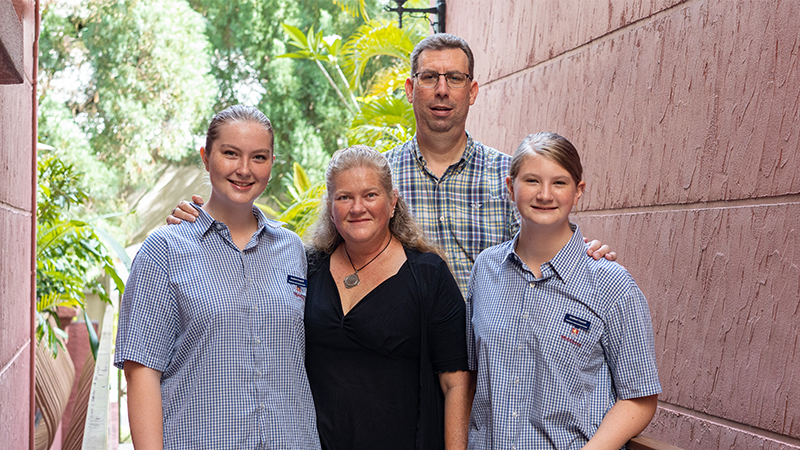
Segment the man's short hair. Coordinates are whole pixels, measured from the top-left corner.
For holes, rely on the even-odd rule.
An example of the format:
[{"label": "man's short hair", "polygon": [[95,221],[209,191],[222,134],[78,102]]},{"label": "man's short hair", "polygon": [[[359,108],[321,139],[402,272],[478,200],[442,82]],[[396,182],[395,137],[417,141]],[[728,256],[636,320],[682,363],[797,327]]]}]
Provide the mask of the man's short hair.
[{"label": "man's short hair", "polygon": [[419,58],[422,52],[426,50],[434,50],[461,49],[466,55],[468,59],[468,75],[473,79],[474,61],[474,56],[469,46],[465,40],[455,35],[444,33],[437,33],[427,37],[416,45],[411,55],[411,69],[412,75],[418,71]]}]

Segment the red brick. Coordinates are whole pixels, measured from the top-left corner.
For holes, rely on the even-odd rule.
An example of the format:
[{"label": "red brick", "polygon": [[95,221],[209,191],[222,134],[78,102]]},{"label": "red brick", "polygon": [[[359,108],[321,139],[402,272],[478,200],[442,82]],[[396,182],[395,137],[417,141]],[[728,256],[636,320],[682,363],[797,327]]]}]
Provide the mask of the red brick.
[{"label": "red brick", "polygon": [[[31,385],[30,374],[31,359],[30,347],[22,348],[18,357],[6,365],[7,361],[0,361],[0,438],[2,438],[2,449],[26,449],[31,447],[29,440],[29,418],[31,414],[30,393],[33,389]],[[4,341],[3,342],[2,348],[6,345]]]},{"label": "red brick", "polygon": [[712,419],[711,421],[688,412],[659,409],[650,425],[642,434],[649,437],[686,449],[707,449],[712,448],[746,450],[787,450],[800,448],[782,436],[762,432],[748,427],[730,423],[722,425]]},{"label": "red brick", "polygon": [[800,27],[793,26],[786,17],[800,17],[800,6],[795,2],[781,2],[779,11],[763,7],[761,2],[693,2],[581,48],[568,55],[483,87],[470,113],[468,128],[478,140],[510,154],[527,133],[547,130],[558,132],[571,140],[581,152],[587,171],[587,184],[603,187],[592,191],[582,204],[584,209],[609,209],[653,205],[767,197],[800,192],[800,180],[796,169],[800,164],[800,98],[800,68],[796,44],[800,39]]},{"label": "red brick", "polygon": [[[447,31],[467,38],[476,57],[476,79],[480,82],[497,79],[546,61],[639,20],[647,19],[650,15],[681,3],[686,0],[631,0],[597,1],[575,0],[545,1],[516,0],[512,1],[452,0],[448,2],[447,17]],[[479,19],[479,33],[462,30],[462,25]]]},{"label": "red brick", "polygon": [[33,134],[32,121],[32,90],[29,84],[19,85],[0,85],[0,142],[0,181],[0,205],[6,204],[10,207],[27,210],[31,210],[32,183]]},{"label": "red brick", "polygon": [[800,439],[800,391],[800,355],[798,351],[800,324],[800,235],[800,202],[789,205],[734,207],[616,214],[612,216],[580,214],[575,218],[587,236],[607,238],[622,256],[622,262],[634,277],[649,301],[653,320],[660,377],[664,391],[659,398],[665,402],[713,416]]},{"label": "red brick", "polygon": [[19,349],[27,344],[30,339],[32,302],[31,287],[31,232],[30,213],[11,211],[0,206],[0,229],[4,235],[0,241],[0,259],[2,266],[0,273],[0,341],[0,368],[10,362]]},{"label": "red brick", "polygon": [[32,51],[35,38],[36,12],[36,3],[32,0],[11,0],[18,18],[24,29],[23,48],[27,51],[23,51],[25,75],[29,84],[31,84],[33,79],[34,55]]}]

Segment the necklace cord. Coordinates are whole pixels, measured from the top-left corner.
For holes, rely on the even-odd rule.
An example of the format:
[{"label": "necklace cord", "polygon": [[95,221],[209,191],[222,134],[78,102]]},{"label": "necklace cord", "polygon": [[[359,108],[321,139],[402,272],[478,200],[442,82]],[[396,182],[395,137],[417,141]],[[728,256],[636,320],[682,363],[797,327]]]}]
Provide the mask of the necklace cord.
[{"label": "necklace cord", "polygon": [[388,247],[392,240],[393,236],[390,232],[390,238],[385,247],[374,257],[360,268],[356,269],[349,254],[346,247],[346,242],[344,248],[349,261],[356,274],[380,256]]}]

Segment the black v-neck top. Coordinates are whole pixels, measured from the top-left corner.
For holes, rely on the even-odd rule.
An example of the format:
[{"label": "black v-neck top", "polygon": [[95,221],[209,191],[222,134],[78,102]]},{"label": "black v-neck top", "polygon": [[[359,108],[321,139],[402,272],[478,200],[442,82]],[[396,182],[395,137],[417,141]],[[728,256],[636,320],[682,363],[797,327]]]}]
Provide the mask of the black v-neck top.
[{"label": "black v-neck top", "polygon": [[436,255],[406,249],[407,260],[396,274],[377,286],[352,308],[347,315],[343,315],[339,294],[330,272],[330,257],[325,257],[309,268],[305,316],[306,340],[306,366],[317,413],[318,427],[323,449],[337,450],[443,448],[443,430],[419,436],[420,418],[433,416],[443,423],[443,408],[437,373],[467,369],[464,302],[457,285],[443,260]]}]

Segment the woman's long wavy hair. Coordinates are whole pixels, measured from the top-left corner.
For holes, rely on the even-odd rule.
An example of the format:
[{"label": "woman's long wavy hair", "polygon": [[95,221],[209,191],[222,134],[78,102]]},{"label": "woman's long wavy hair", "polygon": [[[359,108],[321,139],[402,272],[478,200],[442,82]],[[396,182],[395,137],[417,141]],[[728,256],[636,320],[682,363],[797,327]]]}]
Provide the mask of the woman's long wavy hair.
[{"label": "woman's long wavy hair", "polygon": [[[339,175],[351,169],[361,167],[369,168],[375,171],[385,192],[390,198],[397,193],[393,183],[390,166],[384,156],[369,146],[361,145],[355,145],[335,152],[327,168],[325,176],[327,192],[323,196],[315,223],[309,228],[307,236],[307,245],[311,253],[317,252],[331,255],[344,240],[332,220],[331,208],[332,200],[329,193],[336,191],[335,180]],[[403,246],[423,252],[433,252],[445,259],[444,253],[439,246],[429,239],[410,213],[408,208],[402,197],[398,195],[394,215],[389,222],[389,230],[393,235]]]}]

